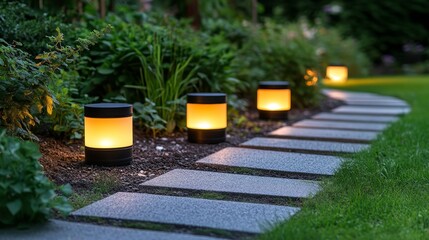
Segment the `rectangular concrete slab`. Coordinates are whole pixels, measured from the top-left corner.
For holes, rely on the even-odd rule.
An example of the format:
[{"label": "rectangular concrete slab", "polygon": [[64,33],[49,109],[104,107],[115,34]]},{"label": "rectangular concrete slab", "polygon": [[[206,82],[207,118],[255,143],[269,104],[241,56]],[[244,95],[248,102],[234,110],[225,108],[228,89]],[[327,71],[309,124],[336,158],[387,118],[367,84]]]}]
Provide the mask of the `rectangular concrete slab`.
[{"label": "rectangular concrete slab", "polygon": [[0,239],[17,240],[50,240],[67,239],[90,240],[97,239],[108,240],[131,239],[158,240],[168,240],[172,239],[179,240],[220,240],[217,238],[184,234],[163,232],[147,230],[141,230],[125,228],[103,226],[83,223],[77,223],[54,220],[43,224],[32,226],[26,229],[2,229],[0,232]]},{"label": "rectangular concrete slab", "polygon": [[344,102],[348,105],[355,106],[370,106],[389,107],[409,107],[409,105],[405,102],[401,100],[356,100],[347,100]]},{"label": "rectangular concrete slab", "polygon": [[365,106],[367,107],[353,106],[341,106],[332,110],[332,112],[336,113],[347,114],[356,114],[377,115],[400,115],[409,113],[410,109],[408,108],[403,107],[399,107],[395,108],[391,107],[385,108],[387,107],[373,107]]},{"label": "rectangular concrete slab", "polygon": [[331,98],[342,100],[344,100],[351,97],[380,97],[380,95],[375,94],[371,93],[359,92],[354,92],[338,90],[330,89],[323,89],[322,92],[325,95]]},{"label": "rectangular concrete slab", "polygon": [[344,101],[350,101],[348,100],[355,101],[365,100],[382,101],[392,101],[401,100],[399,99],[394,97],[388,96],[384,96],[376,94],[371,93],[351,92],[336,90],[323,90],[323,93],[328,97]]},{"label": "rectangular concrete slab", "polygon": [[358,131],[343,130],[321,129],[298,128],[292,127],[283,127],[281,128],[269,133],[268,136],[272,137],[283,138],[307,139],[322,140],[328,140],[344,142],[355,142],[364,143],[369,142],[377,138],[378,133],[371,131]]},{"label": "rectangular concrete slab", "polygon": [[202,164],[218,166],[244,167],[253,169],[278,171],[285,172],[310,174],[321,175],[333,175],[342,163],[342,159],[338,157],[333,156],[309,154],[261,150],[242,148],[233,148],[232,147],[223,149],[196,162]]},{"label": "rectangular concrete slab", "polygon": [[357,122],[378,123],[388,123],[397,121],[399,118],[395,116],[386,116],[364,115],[354,115],[346,114],[326,113],[322,113],[312,116],[313,119],[320,120],[336,121]]},{"label": "rectangular concrete slab", "polygon": [[317,153],[325,154],[346,153],[352,153],[367,149],[370,146],[365,144],[348,143],[344,143],[323,141],[299,140],[293,139],[287,139],[265,138],[254,138],[250,140],[239,145],[245,147],[252,148],[273,150],[286,151],[300,152]]},{"label": "rectangular concrete slab", "polygon": [[267,177],[256,176],[237,174],[203,171],[179,169],[175,169],[142,184],[140,186],[146,186],[170,188],[207,191],[230,193],[272,196],[298,198],[305,198],[310,197],[316,193],[319,189],[319,183],[314,181]]},{"label": "rectangular concrete slab", "polygon": [[389,124],[381,123],[366,123],[346,122],[330,121],[316,120],[306,119],[293,124],[293,127],[313,128],[330,129],[350,130],[361,131],[381,131],[385,129],[388,125]]},{"label": "rectangular concrete slab", "polygon": [[253,233],[259,233],[265,230],[270,226],[277,222],[286,220],[300,209],[299,208],[283,206],[215,200],[149,194],[139,193],[130,193],[120,192],[89,205],[72,213],[75,216],[88,216],[115,219],[130,220],[179,225],[208,228]]}]

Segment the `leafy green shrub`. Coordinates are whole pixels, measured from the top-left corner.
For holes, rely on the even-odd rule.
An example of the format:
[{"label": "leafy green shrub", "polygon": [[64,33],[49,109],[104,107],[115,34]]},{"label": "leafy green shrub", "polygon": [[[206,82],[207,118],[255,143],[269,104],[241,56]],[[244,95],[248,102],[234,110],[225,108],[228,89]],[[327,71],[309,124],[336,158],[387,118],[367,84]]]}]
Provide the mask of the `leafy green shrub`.
[{"label": "leafy green shrub", "polygon": [[83,104],[93,101],[97,98],[91,98],[86,95],[81,95],[78,90],[77,85],[82,81],[78,71],[82,66],[87,64],[88,57],[81,57],[81,52],[89,50],[89,47],[95,45],[104,34],[110,31],[111,27],[108,25],[99,31],[95,30],[84,35],[84,38],[78,38],[76,41],[76,46],[63,46],[64,36],[61,31],[57,28],[57,35],[49,37],[52,45],[48,45],[49,52],[45,52],[35,57],[41,61],[38,64],[40,71],[50,73],[51,82],[50,80],[48,86],[55,97],[55,111],[49,116],[44,119],[46,124],[51,124],[53,133],[60,136],[67,137],[71,139],[81,139],[83,132]]},{"label": "leafy green shrub", "polygon": [[[233,92],[234,86],[238,85],[237,80],[232,78],[231,63],[234,57],[233,48],[220,36],[213,37],[190,28],[187,23],[170,18],[149,17],[144,21],[123,20],[131,17],[120,17],[116,15],[110,15],[105,21],[113,25],[114,31],[106,36],[98,47],[89,53],[94,72],[88,72],[89,79],[84,83],[83,92],[102,97],[111,97],[119,94],[124,95],[130,101],[139,100],[145,97],[126,90],[123,85],[139,83],[139,79],[134,76],[140,76],[141,63],[139,59],[138,52],[142,53],[145,57],[150,58],[153,49],[157,44],[161,45],[164,71],[168,74],[168,66],[178,61],[185,61],[192,57],[185,72],[189,73],[196,68],[197,87],[202,91],[222,91]],[[83,25],[88,28],[99,28],[104,25],[104,21],[91,20]]]},{"label": "leafy green shrub", "polygon": [[66,35],[70,35],[69,31],[70,27],[69,25],[62,22],[60,17],[52,16],[31,8],[26,4],[15,1],[10,1],[0,0],[0,38],[2,38],[6,41],[12,43],[13,41],[17,41],[23,44],[20,48],[34,56],[48,49],[47,46],[50,42],[47,36],[52,35],[57,27],[61,28]]},{"label": "leafy green shrub", "polygon": [[51,115],[54,103],[54,97],[47,87],[49,79],[48,73],[40,71],[39,67],[33,62],[28,54],[0,39],[0,97],[0,113],[1,117],[0,122],[0,126],[6,128],[12,133],[25,137],[29,137],[36,138],[31,133],[30,128],[40,121],[33,113],[40,113],[44,109]]},{"label": "leafy green shrub", "polygon": [[220,35],[226,39],[229,43],[234,45],[240,49],[244,44],[250,37],[251,31],[247,28],[243,26],[240,22],[234,21],[230,21],[220,18],[207,18],[203,20],[202,30],[211,36]]},{"label": "leafy green shrub", "polygon": [[255,28],[251,38],[241,50],[239,55],[236,59],[235,65],[238,73],[238,78],[242,80],[245,84],[244,92],[251,96],[255,94],[257,86],[260,81],[267,81],[274,80],[289,81],[293,92],[292,97],[292,105],[299,108],[317,105],[318,103],[319,92],[317,86],[307,86],[304,77],[306,73],[307,69],[318,69],[318,64],[314,47],[309,40],[302,36],[302,33],[286,26],[267,21],[264,25],[259,28]]},{"label": "leafy green shrub", "polygon": [[[168,18],[155,20],[151,18],[142,22],[141,18],[120,17],[116,15],[109,15],[105,21],[113,25],[114,31],[106,36],[96,48],[88,53],[91,60],[85,70],[92,69],[86,72],[87,81],[82,83],[82,92],[103,98],[111,98],[119,95],[125,97],[128,102],[143,102],[146,98],[155,103],[158,114],[165,122],[164,128],[168,131],[172,131],[184,115],[183,98],[186,93],[197,90],[204,91],[221,91],[233,93],[239,81],[232,77],[232,71],[231,64],[234,57],[231,46],[220,36],[216,37],[211,37],[204,33],[196,32],[189,27],[187,23]],[[104,22],[95,20],[84,23],[88,28],[103,26]],[[157,126],[163,123],[158,121],[157,124],[142,124],[146,126]]]},{"label": "leafy green shrub", "polygon": [[[30,127],[35,125],[40,122],[37,116],[44,108],[48,114],[52,116],[54,105],[59,102],[55,97],[56,93],[51,91],[60,89],[58,83],[64,83],[58,80],[64,71],[76,62],[80,52],[89,49],[89,45],[94,45],[97,40],[106,32],[111,28],[105,28],[101,31],[94,31],[84,39],[78,39],[76,47],[66,46],[61,46],[65,36],[57,28],[57,35],[50,37],[49,38],[53,45],[47,45],[50,51],[36,56],[38,63],[33,62],[29,54],[0,39],[0,79],[1,83],[0,88],[0,112],[1,116],[0,123],[0,127],[5,127],[12,133],[23,137],[38,138],[30,131]],[[67,82],[61,89],[63,95],[58,94],[66,105],[69,104],[70,115],[76,116],[74,110],[78,110],[77,107],[72,108],[73,106],[64,89],[70,86]],[[58,113],[51,118],[57,122],[62,122],[64,114],[60,115]]]},{"label": "leafy green shrub", "polygon": [[65,185],[57,188],[43,173],[42,167],[38,161],[41,155],[36,144],[28,141],[21,141],[16,138],[6,136],[4,131],[0,131],[0,225],[13,225],[33,222],[37,222],[45,220],[56,210],[63,214],[68,214],[72,209],[66,197],[57,195],[56,190],[65,195],[71,195],[71,185]]},{"label": "leafy green shrub", "polygon": [[322,66],[322,71],[320,72],[324,77],[326,66],[330,64],[343,64],[348,66],[349,76],[354,77],[367,75],[369,72],[370,62],[366,54],[362,50],[359,43],[355,39],[343,37],[338,29],[334,28],[326,28],[320,25],[317,25],[313,27],[309,27],[306,22],[301,21],[300,24],[303,29],[314,32],[314,37],[311,42],[316,46],[316,52],[320,66]]},{"label": "leafy green shrub", "polygon": [[146,98],[144,104],[140,102],[138,102],[134,103],[133,108],[134,113],[133,114],[133,118],[138,122],[136,123],[140,126],[144,126],[144,127],[152,132],[152,136],[155,137],[157,133],[165,129],[167,122],[159,116],[156,108],[156,104],[149,99]]}]

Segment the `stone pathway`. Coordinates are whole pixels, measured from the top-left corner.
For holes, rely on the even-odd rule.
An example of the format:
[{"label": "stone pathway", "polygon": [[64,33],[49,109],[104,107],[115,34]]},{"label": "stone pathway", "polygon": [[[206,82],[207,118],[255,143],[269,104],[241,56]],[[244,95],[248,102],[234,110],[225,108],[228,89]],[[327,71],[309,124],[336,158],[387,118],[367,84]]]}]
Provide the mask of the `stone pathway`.
[{"label": "stone pathway", "polygon": [[[240,238],[258,234],[279,222],[284,221],[300,210],[298,201],[285,201],[291,199],[297,200],[311,197],[321,189],[318,181],[308,180],[333,175],[340,166],[343,160],[337,154],[349,154],[367,149],[371,141],[377,138],[378,134],[393,122],[399,119],[398,115],[407,113],[411,110],[405,102],[397,98],[368,93],[358,93],[334,90],[324,90],[324,94],[343,101],[347,104],[329,112],[317,114],[310,119],[298,122],[291,126],[286,126],[272,132],[265,137],[257,137],[243,143],[237,148],[226,148],[195,162],[200,166],[206,166],[209,171],[182,169],[175,169],[141,184],[141,191],[152,193],[117,193],[87,206],[72,213],[77,219],[100,219],[130,221],[134,223],[157,224],[176,227],[159,228],[155,231],[99,226],[78,223],[55,221],[51,222],[44,232],[33,230],[28,231],[38,239],[54,239],[54,235],[72,239],[78,237],[84,239],[94,236],[101,239],[215,239],[209,236]],[[218,200],[212,199],[227,193],[228,200]],[[273,198],[286,199],[281,202],[263,202]],[[18,237],[10,239],[23,239],[24,232],[14,232]],[[0,236],[13,236],[9,233],[1,232]],[[179,233],[176,228],[182,229],[186,233]],[[188,192],[187,196],[176,196]],[[253,202],[256,196],[258,203]]]}]

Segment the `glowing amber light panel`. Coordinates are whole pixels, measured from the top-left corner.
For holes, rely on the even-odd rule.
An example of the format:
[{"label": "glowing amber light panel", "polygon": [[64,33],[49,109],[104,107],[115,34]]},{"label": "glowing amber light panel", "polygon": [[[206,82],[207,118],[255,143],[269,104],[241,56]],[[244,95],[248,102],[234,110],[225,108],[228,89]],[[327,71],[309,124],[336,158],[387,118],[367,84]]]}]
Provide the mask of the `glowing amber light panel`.
[{"label": "glowing amber light panel", "polygon": [[257,92],[257,110],[274,111],[286,111],[291,109],[291,93],[290,89],[258,89]]},{"label": "glowing amber light panel", "polygon": [[227,103],[215,104],[198,104],[188,103],[186,112],[187,116],[187,128],[196,129],[219,129],[226,128],[227,124]]},{"label": "glowing amber light panel", "polygon": [[117,148],[128,147],[133,145],[132,122],[132,116],[128,117],[116,118],[95,118],[85,117],[85,146],[92,148]]},{"label": "glowing amber light panel", "polygon": [[345,66],[328,66],[326,72],[326,74],[327,78],[333,82],[340,83],[346,82],[348,77],[348,68]]}]

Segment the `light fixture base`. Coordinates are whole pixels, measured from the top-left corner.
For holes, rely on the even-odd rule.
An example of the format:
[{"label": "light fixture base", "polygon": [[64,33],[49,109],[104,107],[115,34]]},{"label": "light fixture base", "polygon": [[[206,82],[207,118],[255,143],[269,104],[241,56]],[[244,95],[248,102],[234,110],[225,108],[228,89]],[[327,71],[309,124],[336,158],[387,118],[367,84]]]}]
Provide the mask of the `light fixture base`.
[{"label": "light fixture base", "polygon": [[132,146],[129,147],[104,149],[85,147],[85,161],[87,164],[105,166],[120,166],[129,165],[132,160]]},{"label": "light fixture base", "polygon": [[288,120],[288,112],[287,110],[281,111],[272,111],[262,110],[258,110],[259,114],[259,118],[263,120]]},{"label": "light fixture base", "polygon": [[188,141],[192,143],[208,144],[212,144],[224,142],[226,139],[226,130],[225,128],[219,129],[192,129],[188,128]]}]

